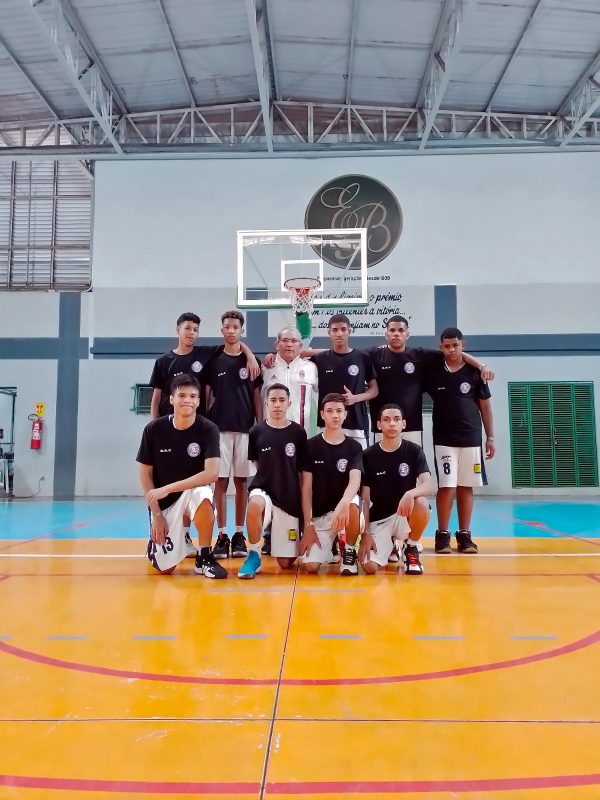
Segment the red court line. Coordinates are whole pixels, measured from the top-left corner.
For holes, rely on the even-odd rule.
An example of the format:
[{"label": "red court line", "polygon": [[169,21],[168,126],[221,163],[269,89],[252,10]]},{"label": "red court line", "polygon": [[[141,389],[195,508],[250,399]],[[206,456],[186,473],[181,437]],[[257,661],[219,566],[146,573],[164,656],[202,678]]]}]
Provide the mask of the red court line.
[{"label": "red court line", "polygon": [[[284,678],[279,683],[284,686],[365,685],[411,682],[449,678],[516,667],[551,659],[578,651],[600,642],[600,629],[580,639],[553,649],[521,657],[495,662],[421,673],[369,677],[300,679]],[[236,678],[192,676],[143,672],[113,668],[64,660],[16,647],[0,640],[0,652],[39,664],[81,672],[121,678],[188,684],[272,686],[279,684],[275,678]]]},{"label": "red court line", "polygon": [[[600,783],[600,773],[593,774],[477,779],[432,780],[426,781],[349,781],[273,782],[266,785],[267,793],[273,795],[339,794],[387,794],[446,792],[480,792],[534,789],[547,789],[596,785]],[[0,775],[0,787],[74,791],[167,794],[256,794],[260,788],[259,783],[245,782],[215,782],[127,781],[67,778],[49,778],[29,776]]]},{"label": "red court line", "polygon": [[584,577],[587,577],[596,582],[600,583],[600,576],[593,574],[588,574]]}]

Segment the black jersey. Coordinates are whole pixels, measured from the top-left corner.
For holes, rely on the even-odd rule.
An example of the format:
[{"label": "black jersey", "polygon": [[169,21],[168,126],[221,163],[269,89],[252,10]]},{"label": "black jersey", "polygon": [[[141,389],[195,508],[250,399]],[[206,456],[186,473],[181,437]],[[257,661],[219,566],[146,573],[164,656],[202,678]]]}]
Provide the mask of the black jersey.
[{"label": "black jersey", "polygon": [[459,370],[452,372],[446,367],[445,360],[429,368],[426,379],[426,389],[433,399],[433,444],[462,447],[482,446],[482,421],[478,400],[492,397],[488,385],[483,382],[479,370],[465,363]]},{"label": "black jersey", "polygon": [[371,504],[368,517],[373,521],[382,520],[396,513],[399,501],[406,492],[416,487],[418,475],[429,471],[425,454],[422,448],[410,441],[402,440],[400,447],[392,452],[384,451],[379,442],[368,448],[363,455],[363,485],[369,487]]},{"label": "black jersey", "polygon": [[[324,396],[330,393],[344,393],[344,386],[353,394],[363,393],[367,388],[366,384],[376,376],[370,358],[366,352],[355,349],[347,353],[340,354],[331,349],[314,355],[311,360],[317,365],[319,386],[319,409]],[[349,430],[355,430],[368,431],[367,403],[363,402],[347,407],[347,416],[343,426]],[[325,427],[319,414],[318,423],[319,427]]]},{"label": "black jersey", "polygon": [[162,416],[173,413],[173,408],[170,402],[170,388],[173,378],[180,374],[188,374],[194,376],[200,381],[200,373],[214,355],[224,348],[222,344],[215,346],[194,346],[191,352],[185,355],[178,355],[172,350],[162,355],[156,359],[150,380],[150,385],[154,388],[161,390],[161,396],[158,415]]},{"label": "black jersey", "polygon": [[406,431],[422,431],[422,403],[426,370],[437,361],[444,361],[441,352],[422,348],[408,348],[401,352],[393,352],[387,346],[372,348],[369,353],[376,374],[379,391],[379,395],[369,403],[373,431],[377,431],[377,420],[379,411],[386,403],[396,403],[402,408],[406,422]]},{"label": "black jersey", "polygon": [[303,471],[312,473],[312,506],[313,516],[319,517],[335,509],[342,497],[348,486],[350,470],[355,469],[362,470],[362,462],[363,452],[359,443],[354,439],[346,436],[341,444],[334,445],[325,441],[321,433],[307,441],[305,459],[302,467]]},{"label": "black jersey", "polygon": [[209,409],[207,415],[218,427],[220,431],[248,433],[255,422],[254,390],[262,385],[261,374],[254,380],[250,377],[245,353],[241,352],[237,355],[230,355],[222,351],[209,362],[202,376],[203,383],[211,387],[214,398],[214,402]]},{"label": "black jersey", "polygon": [[307,439],[307,435],[303,427],[293,421],[284,428],[274,428],[265,421],[255,425],[249,432],[248,459],[257,462],[257,471],[249,485],[249,490],[260,489],[268,494],[274,505],[293,517],[299,517],[301,512],[300,484],[299,477]]},{"label": "black jersey", "polygon": [[[204,470],[206,458],[220,457],[218,429],[213,423],[200,416],[196,417],[194,424],[185,430],[179,430],[174,427],[172,415],[170,415],[153,420],[145,427],[136,460],[153,468],[153,481],[156,488],[188,478]],[[170,494],[158,501],[160,508],[165,509],[174,504],[181,495],[181,492]]]}]

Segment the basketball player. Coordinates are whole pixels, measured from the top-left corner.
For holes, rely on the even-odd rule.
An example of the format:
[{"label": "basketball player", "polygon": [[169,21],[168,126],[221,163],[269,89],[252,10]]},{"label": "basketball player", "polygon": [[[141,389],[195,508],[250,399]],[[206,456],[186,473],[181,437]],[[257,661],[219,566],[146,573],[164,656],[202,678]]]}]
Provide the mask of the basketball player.
[{"label": "basketball player", "polygon": [[436,498],[438,525],[435,536],[435,553],[451,553],[451,537],[448,527],[453,502],[456,495],[459,529],[456,533],[457,551],[463,553],[477,553],[478,547],[472,539],[470,527],[473,505],[473,487],[487,484],[482,448],[482,422],[487,436],[485,451],[486,458],[491,459],[495,454],[490,392],[479,371],[465,363],[463,356],[464,340],[459,328],[450,327],[441,332],[440,346],[444,359],[429,368],[426,378],[426,389],[433,399],[433,438],[436,470],[439,486]]},{"label": "basketball player", "polygon": [[386,565],[397,539],[402,541],[402,557],[405,573],[411,575],[422,574],[423,568],[420,562],[418,543],[427,525],[430,515],[429,504],[426,498],[435,491],[424,452],[418,444],[404,438],[403,432],[406,422],[401,409],[398,405],[390,403],[380,409],[377,426],[383,438],[365,451],[361,494],[363,502],[365,529],[359,548],[359,561],[367,574],[373,574]]},{"label": "basketball player", "polygon": [[346,545],[343,551],[340,572],[344,575],[355,575],[358,571],[355,545],[360,529],[359,493],[362,467],[362,447],[357,438],[345,436],[343,427],[349,413],[345,399],[340,393],[330,393],[323,397],[320,409],[324,430],[307,442],[302,474],[302,510],[305,523],[300,546],[301,563],[307,572],[317,573],[321,564],[329,562],[333,540],[344,530],[346,535]]},{"label": "basketball player", "polygon": [[[256,421],[262,421],[262,404],[260,394],[261,376],[254,380],[250,377],[245,353],[241,349],[240,339],[243,331],[244,317],[237,309],[223,313],[221,331],[224,338],[224,349],[209,362],[203,375],[207,396],[208,417],[219,427],[221,455],[219,475],[215,490],[218,530],[218,537],[214,550],[215,558],[228,558],[230,553],[234,557],[245,557],[247,552],[243,529],[247,504],[246,482],[249,475],[248,446],[248,433]],[[232,471],[235,488],[235,531],[230,541],[226,531],[226,493]]]},{"label": "basketball player", "polygon": [[248,458],[254,461],[257,471],[250,483],[246,522],[248,537],[248,554],[238,573],[238,578],[251,579],[261,570],[260,539],[264,529],[270,526],[271,536],[271,553],[277,560],[280,567],[287,569],[294,565],[298,553],[299,533],[299,520],[301,508],[300,487],[300,464],[303,457],[307,439],[306,431],[297,423],[288,419],[287,414],[290,408],[290,389],[281,383],[274,383],[267,388],[266,397],[267,415],[266,420],[254,426],[249,433]]},{"label": "basketball player", "polygon": [[170,574],[187,555],[184,527],[184,517],[191,519],[197,531],[200,548],[195,561],[194,571],[209,578],[225,578],[228,574],[214,558],[211,548],[212,531],[214,523],[211,485],[217,479],[219,467],[219,434],[215,424],[196,414],[200,399],[200,385],[195,378],[186,374],[175,376],[172,383],[170,399],[175,413],[151,421],[144,429],[138,455],[140,481],[151,515],[151,531],[147,551],[148,558],[153,567],[163,574]]}]

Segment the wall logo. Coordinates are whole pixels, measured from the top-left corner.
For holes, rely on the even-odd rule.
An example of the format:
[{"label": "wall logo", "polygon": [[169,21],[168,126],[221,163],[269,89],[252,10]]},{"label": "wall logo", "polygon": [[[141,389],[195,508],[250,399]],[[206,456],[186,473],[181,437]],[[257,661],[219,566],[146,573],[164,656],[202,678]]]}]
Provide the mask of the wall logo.
[{"label": "wall logo", "polygon": [[198,361],[194,361],[191,366],[191,370],[196,373],[199,373],[202,369],[202,363]]},{"label": "wall logo", "polygon": [[410,469],[409,465],[406,463],[401,463],[399,466],[398,470],[401,477],[405,477],[409,475]]},{"label": "wall logo", "polygon": [[247,368],[241,368],[239,371],[239,376],[241,380],[245,380],[247,379],[249,374]]},{"label": "wall logo", "polygon": [[359,371],[359,369],[358,365],[350,365],[348,368],[348,374],[352,376],[354,376],[358,375]]},{"label": "wall logo", "polygon": [[188,445],[187,450],[187,454],[191,457],[197,457],[200,453],[200,445],[197,443],[193,442]]},{"label": "wall logo", "polygon": [[415,366],[413,362],[406,362],[404,366],[404,370],[407,374],[411,374],[415,372]]},{"label": "wall logo", "polygon": [[348,464],[348,460],[346,459],[339,459],[336,464],[337,469],[341,472],[345,472],[347,468]]},{"label": "wall logo", "polygon": [[471,384],[467,382],[462,382],[464,383],[461,383],[459,388],[461,393],[466,394],[470,391],[471,387]]},{"label": "wall logo", "polygon": [[295,454],[296,450],[294,442],[290,442],[285,445],[285,452],[289,457],[293,457]]},{"label": "wall logo", "polygon": [[[330,181],[319,189],[309,202],[305,215],[305,229],[330,229],[367,228],[367,266],[372,267],[387,257],[395,247],[401,234],[403,226],[402,212],[397,199],[390,189],[376,179],[362,175],[345,175]],[[334,266],[347,269],[349,261],[353,254],[335,246],[323,247],[319,245],[318,250],[321,257]],[[359,269],[359,266],[350,265],[349,269]]]}]

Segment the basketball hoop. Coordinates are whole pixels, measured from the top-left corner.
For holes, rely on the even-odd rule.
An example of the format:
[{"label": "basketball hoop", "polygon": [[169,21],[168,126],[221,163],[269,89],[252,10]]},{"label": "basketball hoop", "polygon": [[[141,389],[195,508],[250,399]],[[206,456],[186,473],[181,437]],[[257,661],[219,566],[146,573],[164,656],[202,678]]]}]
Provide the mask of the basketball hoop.
[{"label": "basketball hoop", "polygon": [[321,287],[321,281],[315,277],[297,277],[288,279],[284,282],[284,286],[288,293],[292,307],[295,311],[297,328],[300,335],[303,340],[309,338],[311,330],[311,319],[315,294]]}]

